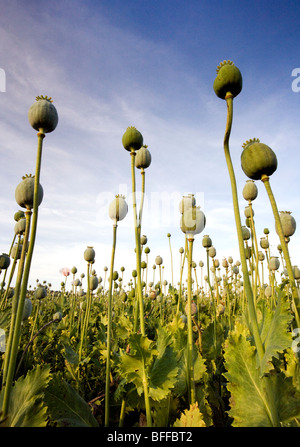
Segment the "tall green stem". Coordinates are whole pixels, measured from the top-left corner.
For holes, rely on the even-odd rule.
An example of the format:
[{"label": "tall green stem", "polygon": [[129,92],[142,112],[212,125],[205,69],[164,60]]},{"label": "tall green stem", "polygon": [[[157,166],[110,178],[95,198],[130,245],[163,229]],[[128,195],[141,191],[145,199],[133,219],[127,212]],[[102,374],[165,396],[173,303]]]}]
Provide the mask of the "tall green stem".
[{"label": "tall green stem", "polygon": [[236,182],[234,171],[229,149],[229,139],[231,131],[233,115],[233,97],[230,93],[226,95],[227,109],[227,120],[224,141],[224,152],[230,178],[233,201],[233,206],[236,225],[241,262],[244,282],[244,288],[248,303],[249,316],[251,323],[251,327],[258,353],[259,359],[262,360],[264,354],[264,350],[260,336],[256,313],[251,285],[247,266],[247,262],[245,253],[241,221],[238,202],[238,198]]},{"label": "tall green stem", "polygon": [[[264,355],[264,348],[261,340],[254,301],[247,265],[246,257],[244,248],[242,228],[238,202],[237,186],[233,167],[229,149],[229,139],[232,125],[233,113],[233,96],[230,92],[226,94],[227,112],[227,120],[224,141],[224,152],[230,178],[232,192],[234,213],[236,224],[241,261],[244,283],[244,290],[247,300],[251,329],[254,339],[257,351],[260,364]],[[273,426],[278,426],[279,424],[278,415],[276,410],[273,391],[271,383],[266,376],[266,389],[268,396],[268,400],[266,403],[266,409]]]},{"label": "tall green stem", "polygon": [[113,240],[111,257],[110,274],[109,282],[108,305],[108,311],[107,317],[108,315],[107,332],[107,349],[106,372],[105,398],[105,426],[108,427],[109,425],[109,413],[110,381],[110,377],[111,365],[110,361],[111,349],[111,341],[112,319],[112,298],[113,276],[114,266],[115,252],[116,242],[117,226],[116,222],[113,226]]},{"label": "tall green stem", "polygon": [[37,135],[38,139],[37,152],[36,167],[34,183],[34,194],[33,209],[31,229],[30,240],[28,251],[26,258],[18,306],[14,330],[9,364],[5,389],[4,394],[2,410],[4,419],[8,415],[9,403],[15,368],[20,338],[22,317],[26,295],[32,258],[34,249],[38,217],[38,205],[39,199],[38,195],[41,165],[43,140],[45,135],[41,129]]},{"label": "tall green stem", "polygon": [[263,175],[261,179],[264,184],[269,198],[273,213],[275,221],[276,227],[280,240],[281,246],[283,253],[289,278],[290,284],[292,291],[292,297],[294,306],[294,310],[297,326],[300,327],[299,304],[299,300],[298,293],[294,277],[293,269],[291,263],[287,245],[285,239],[279,214],[275,198],[272,191],[269,180],[269,176]]},{"label": "tall green stem", "polygon": [[189,394],[190,404],[194,404],[196,399],[195,394],[194,367],[193,369],[193,337],[192,316],[191,312],[192,296],[192,259],[193,243],[194,239],[191,237],[189,237],[188,242],[189,242],[188,261],[188,290],[187,299],[188,311],[187,316],[188,338],[188,348],[187,352],[188,354],[187,358],[188,362],[188,380]]}]

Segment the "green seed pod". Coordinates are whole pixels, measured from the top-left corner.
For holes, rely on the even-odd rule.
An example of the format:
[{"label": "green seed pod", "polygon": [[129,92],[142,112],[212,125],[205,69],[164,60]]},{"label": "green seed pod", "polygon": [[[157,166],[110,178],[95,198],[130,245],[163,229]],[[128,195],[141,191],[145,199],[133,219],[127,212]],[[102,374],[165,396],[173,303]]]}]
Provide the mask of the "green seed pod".
[{"label": "green seed pod", "polygon": [[270,297],[272,296],[272,288],[271,286],[267,286],[265,289],[265,296],[269,298]]},{"label": "green seed pod", "polygon": [[293,266],[293,269],[295,280],[299,280],[300,278],[300,268],[299,270],[298,266]]},{"label": "green seed pod", "polygon": [[224,258],[222,262],[222,265],[225,269],[229,267],[229,266],[228,262],[226,258]]},{"label": "green seed pod", "polygon": [[55,315],[54,313],[52,319],[54,320],[61,321],[62,319],[62,313],[58,311],[57,313],[56,311]]},{"label": "green seed pod", "polygon": [[71,272],[73,275],[77,273],[77,269],[74,265],[74,267],[72,267]]},{"label": "green seed pod", "polygon": [[238,274],[239,273],[239,269],[237,265],[235,265],[232,267],[232,271],[234,274]]},{"label": "green seed pod", "polygon": [[140,239],[140,241],[141,245],[145,245],[147,242],[147,236],[146,235],[142,235]]},{"label": "green seed pod", "polygon": [[34,129],[40,132],[49,133],[53,131],[56,127],[58,123],[58,115],[55,107],[52,102],[51,98],[40,96],[38,96],[35,103],[33,103],[28,112],[28,118],[29,122]]},{"label": "green seed pod", "polygon": [[143,143],[143,137],[141,133],[134,127],[132,126],[133,127],[128,127],[124,134],[123,135],[122,139],[122,143],[125,149],[129,151],[137,151],[142,147]]},{"label": "green seed pod", "polygon": [[204,248],[208,248],[212,246],[212,241],[210,237],[208,236],[210,235],[204,235],[202,239],[202,245]]},{"label": "green seed pod", "polygon": [[23,211],[21,210],[17,212],[14,215],[14,219],[17,223],[21,218],[25,218],[25,215]]},{"label": "green seed pod", "polygon": [[144,145],[137,151],[135,158],[135,164],[136,168],[141,169],[145,169],[149,167],[151,163],[151,154],[149,150],[148,151],[148,146]]},{"label": "green seed pod", "polygon": [[15,224],[14,229],[15,234],[19,234],[21,235],[25,232],[26,226],[26,219],[24,218],[22,218]]},{"label": "green seed pod", "polygon": [[241,92],[242,88],[242,76],[240,70],[230,61],[225,61],[220,63],[220,64],[217,68],[217,76],[214,82],[213,87],[216,94],[220,99],[225,99],[227,93],[232,94],[234,98]]},{"label": "green seed pod", "polygon": [[147,263],[144,261],[142,261],[141,264],[141,268],[144,269],[147,267]]},{"label": "green seed pod", "polygon": [[116,195],[114,200],[111,203],[109,207],[109,216],[112,220],[117,221],[123,220],[126,216],[128,211],[128,206],[123,195]]},{"label": "green seed pod", "polygon": [[[251,208],[252,207],[248,206],[246,208],[245,206],[244,214],[246,218],[251,218]],[[254,213],[255,215],[253,208],[252,209],[252,217],[254,217]]]},{"label": "green seed pod", "polygon": [[241,165],[244,172],[250,179],[255,180],[261,180],[263,175],[270,176],[276,171],[277,167],[277,159],[276,155],[272,149],[268,146],[262,143],[261,144],[259,139],[254,138],[247,141],[242,145],[243,149],[241,156]]},{"label": "green seed pod", "polygon": [[79,278],[75,279],[72,283],[75,287],[79,286],[81,284],[79,279],[77,279]]},{"label": "green seed pod", "polygon": [[274,271],[279,269],[280,263],[279,258],[274,256],[272,256],[271,258],[270,256],[269,262],[269,266],[270,270],[273,270]]},{"label": "green seed pod", "polygon": [[155,261],[156,265],[161,265],[163,262],[163,260],[161,256],[159,254],[157,257],[156,255]]},{"label": "green seed pod", "polygon": [[137,277],[137,272],[138,271],[134,270],[132,272],[132,277]]},{"label": "green seed pod", "polygon": [[209,256],[213,258],[216,256],[216,250],[214,246],[211,246],[208,251]]},{"label": "green seed pod", "polygon": [[199,206],[194,206],[184,211],[181,217],[180,225],[182,232],[188,235],[188,237],[192,237],[197,234],[201,233],[205,227],[206,219],[204,213],[201,211]]},{"label": "green seed pod", "polygon": [[250,232],[246,226],[242,226],[242,230],[243,240],[246,241],[244,240],[249,240],[251,235],[250,236]]},{"label": "green seed pod", "polygon": [[255,200],[258,194],[258,190],[257,186],[253,180],[249,179],[250,180],[247,180],[242,192],[244,199],[248,201],[252,201]]},{"label": "green seed pod", "polygon": [[268,235],[270,232],[268,228],[264,228],[263,233],[264,231],[264,234]]},{"label": "green seed pod", "polygon": [[262,251],[258,251],[258,260],[260,261],[264,261],[265,257],[264,253]]},{"label": "green seed pod", "polygon": [[112,277],[115,282],[117,280],[119,276],[117,271],[114,271],[113,273],[113,277]]},{"label": "green seed pod", "polygon": [[46,297],[47,295],[47,289],[44,287],[41,286],[36,289],[35,294],[34,294],[36,299],[40,300]]},{"label": "green seed pod", "polygon": [[145,254],[149,254],[150,252],[150,248],[149,247],[145,247],[144,252]]},{"label": "green seed pod", "polygon": [[203,261],[199,261],[199,267],[203,267],[204,265]]},{"label": "green seed pod", "polygon": [[10,258],[8,254],[4,253],[3,252],[1,256],[0,254],[0,270],[5,270],[9,267],[10,263]]},{"label": "green seed pod", "polygon": [[[34,176],[26,175],[22,177],[23,180],[17,185],[15,192],[15,197],[16,201],[21,208],[31,209],[33,208],[34,194]],[[40,205],[43,199],[43,188],[39,183],[38,194],[38,206]]]},{"label": "green seed pod", "polygon": [[85,261],[90,262],[88,263],[92,263],[95,259],[95,252],[93,248],[93,247],[88,246],[86,250],[84,252],[84,257]]},{"label": "green seed pod", "polygon": [[260,244],[261,248],[266,249],[270,248],[269,247],[269,242],[267,238],[263,237],[260,240]]},{"label": "green seed pod", "polygon": [[[193,300],[191,303],[191,314],[192,316],[196,314],[198,310],[197,307],[196,303]],[[185,309],[185,313],[188,314],[188,304],[186,304]]]},{"label": "green seed pod", "polygon": [[[280,219],[284,235],[287,238],[291,236],[295,233],[296,229],[296,222],[294,218],[289,211],[280,211]],[[278,235],[278,230],[277,225],[275,225],[275,229]]]},{"label": "green seed pod", "polygon": [[32,310],[32,303],[30,299],[28,298],[26,298],[24,302],[24,307],[22,316],[22,320],[24,320],[28,319],[31,314]]},{"label": "green seed pod", "polygon": [[149,296],[151,300],[155,300],[157,295],[157,292],[155,290],[151,290],[149,293]]},{"label": "green seed pod", "polygon": [[98,280],[97,276],[93,275],[92,274],[89,280],[89,287],[91,291],[92,289],[92,291],[97,289],[98,285]]}]

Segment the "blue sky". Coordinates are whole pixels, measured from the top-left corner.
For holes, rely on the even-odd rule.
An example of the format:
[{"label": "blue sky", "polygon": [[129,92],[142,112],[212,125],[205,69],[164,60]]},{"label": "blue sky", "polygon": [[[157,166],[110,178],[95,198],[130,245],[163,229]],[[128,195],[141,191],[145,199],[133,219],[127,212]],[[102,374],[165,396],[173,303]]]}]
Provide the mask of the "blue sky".
[{"label": "blue sky", "polygon": [[[27,111],[39,94],[52,96],[59,115],[57,130],[45,137],[41,175],[44,197],[39,213],[38,231],[29,284],[35,285],[36,278],[50,282],[57,289],[63,279],[59,268],[77,266],[79,274],[87,269],[82,255],[87,245],[94,246],[96,253],[95,267],[97,274],[103,276],[103,266],[109,265],[112,239],[112,223],[108,216],[108,206],[115,194],[125,193],[130,206],[131,185],[130,156],[122,147],[122,136],[128,126],[135,126],[140,130],[152,156],[152,162],[146,173],[146,199],[142,231],[148,238],[150,272],[156,256],[160,254],[164,260],[166,279],[170,280],[170,255],[167,233],[171,233],[175,278],[179,270],[179,249],[185,242],[179,226],[178,202],[183,194],[194,193],[206,216],[206,229],[195,239],[194,259],[197,263],[206,258],[201,236],[209,234],[217,251],[218,260],[231,255],[235,260],[239,258],[229,179],[223,151],[223,140],[226,118],[226,103],[215,96],[212,85],[216,75],[216,68],[221,61],[231,59],[239,68],[243,76],[243,91],[234,101],[234,117],[230,145],[239,192],[241,216],[247,204],[242,197],[242,189],[247,179],[240,166],[241,145],[248,139],[256,137],[273,149],[278,157],[278,169],[270,179],[279,210],[290,210],[298,223],[300,219],[298,190],[299,186],[300,94],[292,90],[292,71],[300,66],[299,43],[300,4],[289,1],[188,1],[171,0],[35,1],[11,1],[1,6],[0,29],[0,66],[6,74],[5,92],[0,92],[1,214],[0,250],[7,253],[13,236],[14,214],[18,209],[13,192],[24,174],[34,173],[37,141],[36,133],[28,124]],[[132,207],[118,228],[115,270],[125,265],[128,281],[135,263]],[[271,252],[276,255],[279,241],[274,229],[273,215],[263,184],[258,182],[259,196],[253,204],[258,238],[267,226],[270,230]],[[298,266],[300,240],[297,230],[290,243],[291,262]],[[140,177],[137,171],[137,189],[140,189]]]}]

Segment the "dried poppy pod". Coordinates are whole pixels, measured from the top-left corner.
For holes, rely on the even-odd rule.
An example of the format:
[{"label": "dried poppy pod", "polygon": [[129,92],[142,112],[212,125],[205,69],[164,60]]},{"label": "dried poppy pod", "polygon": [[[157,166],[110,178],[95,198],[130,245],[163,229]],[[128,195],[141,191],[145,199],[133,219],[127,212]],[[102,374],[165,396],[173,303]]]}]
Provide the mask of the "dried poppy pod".
[{"label": "dried poppy pod", "polygon": [[211,246],[208,251],[209,256],[213,258],[216,256],[216,250],[214,246]]},{"label": "dried poppy pod", "polygon": [[17,223],[20,219],[25,218],[25,213],[21,210],[19,211],[17,211],[14,215],[14,219]]},{"label": "dried poppy pod", "polygon": [[258,260],[262,262],[263,260],[264,262],[265,257],[264,253],[262,251],[258,251]]},{"label": "dried poppy pod", "polygon": [[[296,222],[290,211],[280,211],[279,215],[280,215],[281,226],[282,226],[284,236],[287,238],[291,236],[295,233],[296,229]],[[275,225],[275,229],[278,235],[278,230],[277,225]]]},{"label": "dried poppy pod", "polygon": [[34,295],[36,299],[40,300],[46,297],[47,295],[47,289],[45,287],[41,286],[39,286],[36,290]]},{"label": "dried poppy pod", "polygon": [[45,97],[41,95],[41,96],[36,97],[36,102],[32,104],[28,112],[28,118],[29,122],[34,129],[40,132],[45,133],[49,133],[55,130],[58,123],[58,116],[57,111],[55,107],[51,98]]},{"label": "dried poppy pod", "polygon": [[226,99],[226,95],[231,94],[234,98],[241,92],[242,88],[242,76],[240,70],[235,66],[233,62],[228,60],[221,62],[217,69],[217,76],[215,79],[213,86],[215,92],[218,97],[222,99]]},{"label": "dried poppy pod", "polygon": [[109,207],[109,217],[113,220],[118,221],[122,220],[126,217],[128,210],[128,206],[126,202],[125,197],[122,195],[116,195],[114,200],[111,203]]},{"label": "dried poppy pod", "polygon": [[136,168],[141,169],[145,169],[149,167],[151,163],[152,157],[147,145],[144,145],[137,151],[135,159],[135,164]]},{"label": "dried poppy pod", "polygon": [[205,215],[201,210],[199,206],[194,206],[184,211],[181,217],[180,224],[181,229],[183,233],[187,234],[188,237],[192,237],[197,234],[201,233],[205,227],[206,221]]},{"label": "dried poppy pod", "polygon": [[[191,303],[191,314],[192,316],[197,314],[197,310],[198,311],[196,303],[193,300]],[[186,304],[185,309],[185,313],[188,314],[188,304]]]},{"label": "dried poppy pod", "polygon": [[262,143],[261,143],[259,139],[254,138],[247,141],[242,145],[243,149],[241,156],[241,166],[244,172],[250,179],[255,180],[261,180],[263,175],[268,176],[272,175],[276,171],[277,167],[277,159],[276,155],[272,149],[268,146]]},{"label": "dried poppy pod", "polygon": [[[33,208],[34,194],[34,187],[35,177],[30,174],[22,177],[22,181],[17,185],[15,192],[15,197],[16,201],[21,208],[31,209]],[[38,206],[40,205],[43,199],[43,189],[40,183],[38,189]]]},{"label": "dried poppy pod", "polygon": [[98,280],[97,276],[93,275],[91,275],[89,279],[89,286],[90,290],[95,290],[98,286]]},{"label": "dried poppy pod", "polygon": [[133,151],[137,151],[142,147],[143,143],[143,137],[141,133],[133,126],[132,126],[127,128],[127,129],[123,135],[122,139],[122,143],[125,149],[129,151],[129,152]]},{"label": "dried poppy pod", "polygon": [[24,320],[28,319],[31,314],[32,310],[32,303],[30,299],[28,298],[26,298],[24,302],[23,314],[22,315],[22,320]]},{"label": "dried poppy pod", "polygon": [[187,210],[192,207],[196,205],[196,200],[194,196],[194,194],[188,194],[187,196],[183,196],[179,204],[179,210],[182,215],[186,209]]},{"label": "dried poppy pod", "polygon": [[252,217],[254,217],[254,213],[255,215],[253,208],[249,206],[247,206],[246,208],[245,206],[244,213],[244,214],[247,219],[251,218],[251,214],[252,212]]}]

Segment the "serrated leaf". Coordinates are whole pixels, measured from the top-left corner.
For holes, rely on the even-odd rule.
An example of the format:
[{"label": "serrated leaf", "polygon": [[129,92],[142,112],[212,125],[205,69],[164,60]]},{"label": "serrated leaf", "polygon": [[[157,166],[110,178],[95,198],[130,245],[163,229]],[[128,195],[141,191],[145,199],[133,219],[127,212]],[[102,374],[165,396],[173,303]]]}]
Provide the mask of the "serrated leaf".
[{"label": "serrated leaf", "polygon": [[[21,377],[16,381],[14,386],[12,387],[8,414],[8,418],[5,422],[5,425],[11,427],[42,427],[46,426],[46,419],[47,407],[44,401],[44,393],[50,379],[50,367],[48,366],[43,368],[38,365],[37,367],[29,371],[25,377]],[[0,407],[2,407],[4,392],[2,389],[0,396]]]},{"label": "serrated leaf", "polygon": [[234,330],[230,333],[228,338],[225,343],[225,350],[224,354],[225,362],[225,367],[227,371],[224,375],[229,382],[227,387],[231,394],[229,415],[234,418],[233,426],[250,427],[267,427],[272,426],[269,414],[270,414],[265,384],[269,377],[261,377],[259,370],[257,367],[255,347],[251,345],[247,338],[249,335],[248,329],[241,324],[237,323]]},{"label": "serrated leaf", "polygon": [[262,320],[260,323],[260,329],[261,337],[265,352],[262,360],[260,364],[261,374],[265,373],[273,368],[272,362],[272,357],[277,358],[279,357],[279,353],[282,353],[285,349],[290,347],[292,343],[292,338],[291,333],[288,329],[288,325],[293,318],[290,311],[289,304],[283,295],[282,290],[278,294],[278,302],[275,311],[266,306],[262,311]]},{"label": "serrated leaf", "polygon": [[149,380],[149,397],[155,400],[161,400],[167,397],[167,396],[176,383],[178,370],[176,356],[170,344],[171,342],[171,337],[165,330],[161,328],[158,333],[157,344],[158,355],[148,372]]},{"label": "serrated leaf", "polygon": [[272,384],[274,392],[276,407],[278,412],[279,418],[281,423],[287,423],[293,419],[300,418],[300,393],[294,386],[292,377],[288,377],[282,372],[276,374],[274,370],[270,375],[270,380]]},{"label": "serrated leaf", "polygon": [[206,426],[204,420],[203,422],[203,417],[198,407],[198,403],[196,402],[195,404],[191,404],[189,409],[184,411],[185,412],[181,413],[181,417],[176,420],[173,426],[176,427],[204,427]]},{"label": "serrated leaf", "polygon": [[92,414],[89,406],[73,388],[64,380],[56,374],[50,382],[45,393],[45,398],[48,408],[48,414],[51,420],[59,427],[95,427],[100,426]]}]

